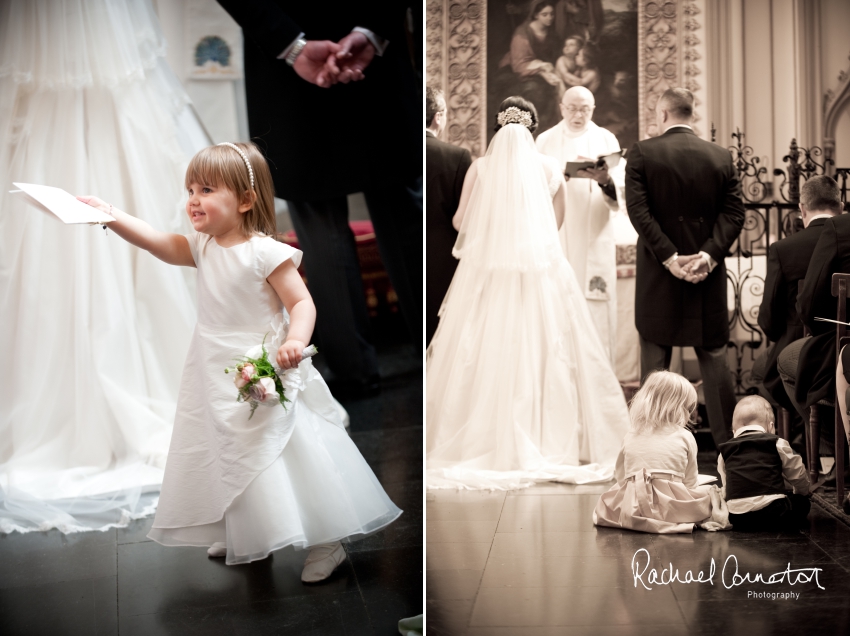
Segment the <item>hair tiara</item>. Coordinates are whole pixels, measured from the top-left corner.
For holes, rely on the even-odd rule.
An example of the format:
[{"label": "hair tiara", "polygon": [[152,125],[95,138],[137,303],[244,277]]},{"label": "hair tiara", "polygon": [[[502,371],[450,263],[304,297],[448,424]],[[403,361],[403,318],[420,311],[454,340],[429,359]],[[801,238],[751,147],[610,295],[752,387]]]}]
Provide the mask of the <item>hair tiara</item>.
[{"label": "hair tiara", "polygon": [[531,127],[533,123],[531,113],[528,111],[515,106],[511,106],[497,114],[497,122],[502,126],[513,123],[521,124],[527,128]]},{"label": "hair tiara", "polygon": [[249,173],[250,183],[251,189],[254,190],[254,174],[252,166],[245,152],[233,143],[227,142],[223,142],[216,145],[221,146],[228,146],[234,149],[241,157],[246,165],[247,169]]}]

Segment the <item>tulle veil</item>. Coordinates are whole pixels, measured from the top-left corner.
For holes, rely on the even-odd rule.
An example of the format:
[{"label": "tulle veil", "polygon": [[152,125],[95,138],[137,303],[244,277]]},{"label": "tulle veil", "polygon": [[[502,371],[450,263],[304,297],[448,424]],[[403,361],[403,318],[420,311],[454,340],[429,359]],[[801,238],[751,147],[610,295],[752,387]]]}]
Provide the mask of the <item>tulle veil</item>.
[{"label": "tulle veil", "polygon": [[486,178],[479,178],[475,184],[453,253],[455,257],[484,270],[506,270],[525,271],[546,269],[560,258],[561,251],[557,238],[557,230],[547,174],[544,164],[545,157],[537,151],[531,133],[524,125],[509,124],[498,130],[479,165],[486,174]]},{"label": "tulle veil", "polygon": [[508,124],[495,134],[485,156],[475,164],[478,174],[453,252],[460,262],[441,309],[440,324],[428,349],[426,365],[426,422],[427,484],[429,488],[512,489],[550,480],[580,483],[609,480],[629,418],[625,402],[569,263],[561,250],[552,199],[562,180],[559,167],[537,151],[531,134],[524,125]]}]

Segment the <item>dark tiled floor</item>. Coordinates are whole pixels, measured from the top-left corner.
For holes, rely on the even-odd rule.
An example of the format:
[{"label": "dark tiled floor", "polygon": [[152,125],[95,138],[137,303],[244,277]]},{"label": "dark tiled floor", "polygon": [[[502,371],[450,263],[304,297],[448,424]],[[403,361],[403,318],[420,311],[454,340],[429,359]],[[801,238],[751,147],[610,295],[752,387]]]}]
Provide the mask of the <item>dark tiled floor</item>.
[{"label": "dark tiled floor", "polygon": [[[427,493],[426,617],[429,635],[471,636],[646,635],[714,634],[755,636],[792,634],[831,635],[850,633],[850,529],[814,505],[805,532],[789,534],[696,531],[693,535],[655,535],[593,527],[590,515],[599,495],[610,486],[548,484],[506,493],[431,491]],[[713,558],[716,565],[714,584],[684,584],[636,586],[631,567],[636,553],[643,548],[657,570],[673,565],[684,579],[687,570],[708,572]],[[740,573],[769,575],[790,568],[821,568],[816,582],[745,583],[727,590],[720,577],[728,556],[735,555]],[[700,473],[716,474],[716,452],[699,453]],[[796,600],[771,600],[747,595],[798,592]],[[727,585],[733,572],[730,559]]]},{"label": "dark tiled floor", "polygon": [[378,351],[384,386],[380,397],[344,403],[351,417],[351,436],[393,500],[405,513],[386,530],[346,547],[349,558],[326,583],[308,586],[299,581],[306,552],[284,549],[257,563],[228,567],[220,560],[208,560],[204,548],[166,548],[145,538],[153,518],[136,521],[126,529],[68,535],[57,532],[0,535],[0,636],[204,635],[250,636],[315,634],[379,636],[397,634],[398,619],[422,613],[422,387],[420,358],[410,346],[386,344]]}]

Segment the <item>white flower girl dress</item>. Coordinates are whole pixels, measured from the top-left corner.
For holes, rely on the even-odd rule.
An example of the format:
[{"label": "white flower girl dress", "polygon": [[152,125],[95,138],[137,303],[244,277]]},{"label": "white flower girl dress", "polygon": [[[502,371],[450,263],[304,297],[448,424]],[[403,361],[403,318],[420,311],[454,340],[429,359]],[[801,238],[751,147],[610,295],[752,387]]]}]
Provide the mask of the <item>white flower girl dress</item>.
[{"label": "white flower girl dress", "polygon": [[[238,402],[233,377],[223,370],[274,332],[282,307],[279,299],[266,278],[288,258],[299,264],[301,252],[272,238],[256,236],[244,243],[224,249],[209,235],[194,233],[187,236],[198,271],[198,320],[184,370],[173,433],[159,503],[150,538],[164,545],[211,546],[215,543],[227,543],[227,565],[262,559],[272,551],[291,545],[302,548],[362,537],[386,527],[402,513],[389,498],[344,428],[337,405],[309,357],[283,376],[288,407],[259,405],[251,418],[249,404]],[[285,336],[286,324],[275,339],[267,338],[269,355]]]}]

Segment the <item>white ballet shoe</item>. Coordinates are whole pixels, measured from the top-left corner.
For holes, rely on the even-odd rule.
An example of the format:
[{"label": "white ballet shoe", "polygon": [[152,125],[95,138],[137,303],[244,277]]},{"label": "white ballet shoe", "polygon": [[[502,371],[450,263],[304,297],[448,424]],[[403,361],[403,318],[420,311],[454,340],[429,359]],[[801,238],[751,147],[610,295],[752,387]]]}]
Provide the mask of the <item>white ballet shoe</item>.
[{"label": "white ballet shoe", "polygon": [[226,557],[227,553],[226,543],[220,542],[216,542],[209,548],[207,552],[209,557],[217,558]]},{"label": "white ballet shoe", "polygon": [[305,562],[304,568],[302,572],[301,581],[307,583],[314,583],[326,579],[332,574],[336,567],[346,559],[346,553],[340,542],[330,544],[325,544],[314,546],[311,550]]}]

